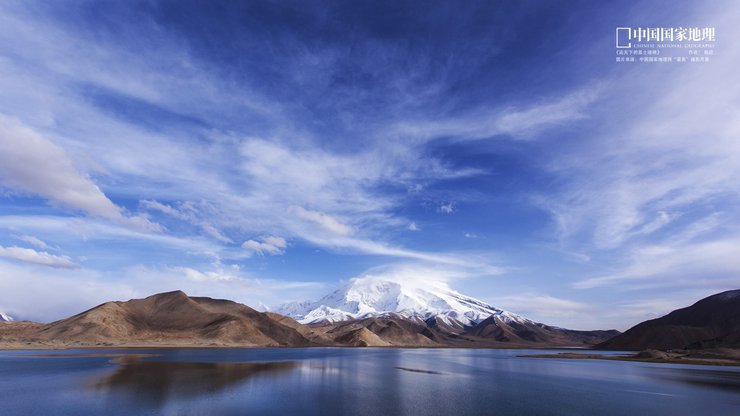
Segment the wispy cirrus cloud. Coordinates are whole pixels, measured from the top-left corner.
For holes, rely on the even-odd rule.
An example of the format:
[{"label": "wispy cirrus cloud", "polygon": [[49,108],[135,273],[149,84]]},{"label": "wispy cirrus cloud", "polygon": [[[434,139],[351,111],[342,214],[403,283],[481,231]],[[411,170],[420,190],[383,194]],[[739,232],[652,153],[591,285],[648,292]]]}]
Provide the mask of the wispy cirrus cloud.
[{"label": "wispy cirrus cloud", "polygon": [[449,137],[461,140],[476,140],[506,135],[514,139],[530,139],[547,128],[571,124],[588,117],[588,108],[603,95],[604,85],[594,83],[560,97],[553,97],[536,102],[518,106],[506,106],[502,108],[484,109],[476,109],[468,113],[453,117],[415,122],[406,121],[398,124],[395,128],[398,134],[414,137],[418,140],[428,140],[443,137]]},{"label": "wispy cirrus cloud", "polygon": [[[386,185],[405,187],[422,182],[462,176],[474,171],[452,169],[420,152],[415,145],[376,139],[385,134],[386,126],[376,124],[366,135],[366,145],[350,151],[323,146],[319,137],[290,121],[285,108],[260,93],[245,79],[235,90],[232,81],[214,75],[207,64],[188,55],[193,52],[175,38],[166,35],[153,39],[130,32],[117,38],[99,37],[94,40],[51,19],[37,22],[45,30],[25,31],[22,23],[30,17],[22,7],[7,7],[3,16],[5,27],[20,34],[11,48],[25,60],[4,60],[0,66],[7,91],[17,98],[15,107],[2,107],[44,132],[54,129],[54,143],[60,151],[80,156],[76,173],[99,192],[97,206],[86,206],[89,212],[103,213],[106,219],[116,218],[123,209],[112,202],[90,178],[90,172],[104,172],[119,197],[139,199],[139,208],[174,233],[185,228],[171,224],[168,217],[197,226],[203,235],[227,246],[255,235],[283,235],[331,249],[345,249],[392,256],[405,250],[376,249],[388,246],[384,231],[408,221],[393,211],[404,199],[383,189]],[[246,135],[210,126],[231,126],[233,114],[265,127]],[[90,43],[106,53],[76,54],[79,45]],[[75,125],[55,125],[60,114],[77,121]],[[334,239],[330,234],[355,235],[355,239]],[[31,75],[20,76],[29,64],[37,68]],[[131,51],[158,51],[145,57]],[[130,221],[147,217],[121,214]],[[157,67],[171,68],[167,71],[151,70],[153,61]],[[329,233],[325,238],[315,237],[316,231]],[[44,107],[46,115],[30,110]],[[33,88],[32,96],[19,93]],[[161,116],[154,121],[149,113]],[[57,47],[49,47],[51,37]],[[172,69],[181,75],[173,78]]]},{"label": "wispy cirrus cloud", "polygon": [[615,285],[634,285],[639,288],[641,281],[650,281],[649,287],[707,286],[706,276],[717,278],[724,277],[728,279],[721,285],[729,289],[740,284],[740,260],[737,256],[737,248],[740,244],[740,238],[732,239],[715,239],[677,244],[664,244],[644,245],[634,248],[628,256],[626,264],[615,273],[593,277],[575,282],[573,286],[578,289],[585,289]]},{"label": "wispy cirrus cloud", "polygon": [[20,236],[16,236],[17,240],[23,241],[41,249],[50,249],[51,247],[44,241],[34,236],[26,235],[22,235]]},{"label": "wispy cirrus cloud", "polygon": [[284,238],[276,236],[269,236],[261,238],[262,242],[250,239],[246,241],[242,244],[242,248],[255,252],[261,255],[265,254],[276,255],[283,254],[288,245]]},{"label": "wispy cirrus cloud", "polygon": [[529,292],[527,293],[494,298],[494,302],[504,308],[529,317],[538,317],[542,322],[552,321],[552,317],[572,317],[595,310],[594,306],[586,303],[560,298],[546,294]]},{"label": "wispy cirrus cloud", "polygon": [[353,229],[332,216],[298,206],[290,206],[288,212],[295,215],[299,218],[309,221],[318,225],[325,230],[338,235],[349,235],[353,233]]},{"label": "wispy cirrus cloud", "polygon": [[146,232],[92,218],[63,216],[19,215],[5,215],[0,217],[0,228],[11,230],[27,230],[54,236],[55,240],[72,243],[82,241],[132,242],[143,247],[147,246],[179,250],[189,253],[197,253],[202,256],[211,257],[218,257],[220,253],[226,252],[228,248],[198,236],[176,236],[163,233],[154,233]]},{"label": "wispy cirrus cloud", "polygon": [[[595,245],[605,248],[617,247],[631,239],[653,234],[682,220],[689,227],[692,217],[699,219],[712,213],[712,208],[704,205],[706,200],[737,201],[740,197],[740,148],[736,139],[740,126],[737,122],[740,111],[734,102],[740,90],[735,84],[727,83],[734,64],[740,63],[740,55],[728,50],[724,58],[726,64],[684,68],[666,75],[655,73],[650,82],[656,97],[645,101],[645,106],[633,108],[628,116],[630,121],[628,125],[620,125],[621,121],[614,121],[593,134],[596,140],[553,162],[551,168],[554,173],[568,176],[570,184],[551,204],[564,237],[576,236],[587,229]],[[631,87],[632,97],[612,96],[610,103],[621,106],[623,101],[638,95],[641,85]],[[727,205],[714,209],[719,211],[727,209]]]},{"label": "wispy cirrus cloud", "polygon": [[212,213],[212,206],[204,202],[197,203],[191,202],[181,202],[177,208],[154,200],[140,200],[138,206],[142,209],[152,211],[158,211],[179,220],[184,221],[197,226],[209,236],[223,243],[233,243],[233,240],[227,236],[220,230],[213,225],[211,220],[204,218],[203,212]]},{"label": "wispy cirrus cloud", "polygon": [[[740,149],[737,138],[740,133],[740,110],[736,98],[740,92],[739,84],[731,82],[734,67],[740,63],[740,53],[729,49],[723,52],[722,62],[713,61],[710,65],[677,67],[665,72],[649,67],[632,67],[604,82],[620,89],[619,95],[609,91],[603,98],[604,107],[593,107],[594,117],[605,121],[602,126],[595,125],[589,134],[591,140],[561,153],[546,164],[546,170],[561,181],[557,191],[539,200],[540,205],[551,213],[557,227],[558,244],[586,254],[593,259],[601,258],[599,271],[574,280],[571,285],[579,290],[605,288],[635,292],[703,285],[715,280],[717,291],[740,285],[737,275],[740,265],[733,254],[740,238],[740,230],[731,219],[740,215]],[[713,9],[700,13],[729,36],[739,32],[723,13]],[[623,108],[623,115],[614,113],[613,108]]]}]

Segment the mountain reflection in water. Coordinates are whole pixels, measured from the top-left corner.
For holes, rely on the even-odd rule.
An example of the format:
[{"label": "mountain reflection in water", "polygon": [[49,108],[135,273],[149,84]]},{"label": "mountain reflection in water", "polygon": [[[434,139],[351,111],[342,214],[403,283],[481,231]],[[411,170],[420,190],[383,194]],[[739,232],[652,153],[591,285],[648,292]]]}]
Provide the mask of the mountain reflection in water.
[{"label": "mountain reflection in water", "polygon": [[736,371],[726,371],[714,369],[710,370],[705,369],[687,368],[655,368],[653,377],[661,380],[686,383],[706,387],[718,388],[739,393],[740,393],[740,372]]},{"label": "mountain reflection in water", "polygon": [[292,371],[298,364],[294,361],[289,361],[258,363],[216,363],[149,361],[136,358],[122,359],[121,365],[111,373],[93,381],[88,387],[93,390],[127,394],[139,400],[144,400],[152,404],[162,404],[170,400],[185,397],[191,397],[195,395],[212,394],[256,376],[269,376]]}]

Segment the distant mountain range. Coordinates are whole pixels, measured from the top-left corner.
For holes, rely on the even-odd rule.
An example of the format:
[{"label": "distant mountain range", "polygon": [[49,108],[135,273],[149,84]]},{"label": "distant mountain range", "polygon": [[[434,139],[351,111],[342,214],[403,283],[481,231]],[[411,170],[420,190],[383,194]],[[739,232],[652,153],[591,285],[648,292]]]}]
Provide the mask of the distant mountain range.
[{"label": "distant mountain range", "polygon": [[[290,317],[273,312],[259,312],[247,306],[232,301],[188,296],[180,290],[124,302],[108,302],[69,318],[47,324],[24,322],[7,322],[0,325],[0,348],[51,348],[89,346],[212,346],[257,347],[332,346],[487,347],[590,346],[616,335],[618,331],[574,331],[537,323],[451,291],[403,287],[379,281],[351,285],[335,293],[333,305],[329,311],[332,318],[342,316],[343,320],[312,320],[310,325],[301,323]],[[356,312],[346,311],[353,305],[357,306]]]},{"label": "distant mountain range", "polygon": [[608,350],[641,350],[650,349],[665,350],[719,348],[740,348],[740,290],[731,290],[707,297],[688,307],[676,310],[663,317],[642,322],[621,334],[600,344],[596,348]]},{"label": "distant mountain range", "polygon": [[9,322],[14,321],[14,319],[8,315],[4,314],[5,313],[0,312],[0,322]]},{"label": "distant mountain range", "polygon": [[202,297],[190,297],[181,291],[169,292],[124,302],[108,302],[71,317],[47,324],[28,322],[9,322],[9,317],[0,314],[0,348],[59,348],[97,346],[215,346],[248,347],[373,346],[421,347],[544,347],[577,346],[613,350],[659,350],[740,348],[740,290],[728,291],[705,298],[688,307],[674,311],[663,317],[641,323],[622,334],[617,331],[578,331],[549,326],[500,309],[454,291],[443,285],[430,286],[372,278],[354,280],[317,302],[307,302],[284,305],[275,312],[260,312],[239,303]]},{"label": "distant mountain range", "polygon": [[429,345],[482,346],[498,344],[523,345],[581,346],[593,344],[618,334],[618,331],[573,331],[542,324],[493,306],[453,290],[443,283],[423,283],[416,281],[400,281],[374,277],[366,277],[352,280],[335,291],[314,302],[296,302],[280,305],[275,312],[291,317],[318,330],[324,330],[328,336],[338,337],[342,343],[354,345]]}]

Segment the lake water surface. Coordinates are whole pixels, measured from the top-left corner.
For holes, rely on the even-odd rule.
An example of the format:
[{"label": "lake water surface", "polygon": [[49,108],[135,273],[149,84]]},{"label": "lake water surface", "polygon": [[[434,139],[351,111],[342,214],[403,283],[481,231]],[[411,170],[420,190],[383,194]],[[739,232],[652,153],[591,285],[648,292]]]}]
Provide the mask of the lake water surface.
[{"label": "lake water surface", "polygon": [[[194,415],[549,415],[740,415],[740,367],[721,367],[590,360],[524,358],[516,356],[534,352],[522,350],[310,348],[306,349],[170,349],[30,351],[0,351],[0,415],[137,415],[141,414]],[[153,354],[147,357],[116,359],[112,353]]]}]

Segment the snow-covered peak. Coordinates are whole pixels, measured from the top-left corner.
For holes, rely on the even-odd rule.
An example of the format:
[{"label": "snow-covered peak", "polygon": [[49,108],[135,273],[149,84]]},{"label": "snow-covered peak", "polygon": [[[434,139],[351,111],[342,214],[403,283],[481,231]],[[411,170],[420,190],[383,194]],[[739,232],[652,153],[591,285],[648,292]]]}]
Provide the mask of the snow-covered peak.
[{"label": "snow-covered peak", "polygon": [[425,320],[435,317],[448,324],[474,325],[493,315],[498,315],[502,320],[524,322],[528,320],[512,313],[496,308],[476,299],[463,295],[441,282],[426,284],[415,278],[407,281],[373,276],[366,276],[361,278],[355,278],[332,293],[315,302],[295,302],[279,306],[274,311],[292,317],[302,323],[332,322],[376,316],[380,316],[393,313],[409,318],[419,318]]},{"label": "snow-covered peak", "polygon": [[10,316],[0,312],[0,322],[11,322],[15,320]]}]

